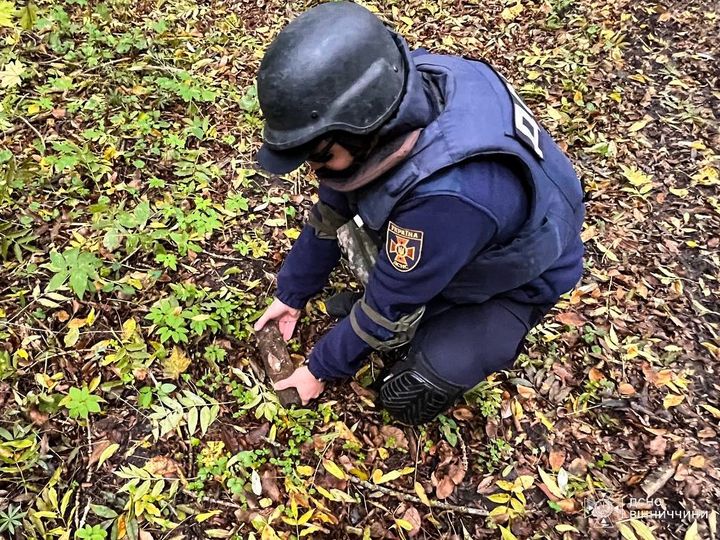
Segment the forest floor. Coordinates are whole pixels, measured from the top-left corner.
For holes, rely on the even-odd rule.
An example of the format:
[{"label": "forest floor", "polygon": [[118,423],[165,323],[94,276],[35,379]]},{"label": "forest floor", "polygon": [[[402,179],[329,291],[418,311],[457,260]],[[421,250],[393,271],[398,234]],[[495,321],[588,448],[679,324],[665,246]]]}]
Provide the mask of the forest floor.
[{"label": "forest floor", "polygon": [[[0,537],[64,539],[311,538],[716,538],[720,481],[718,439],[720,416],[720,261],[718,16],[711,3],[643,0],[447,1],[363,1],[417,47],[490,60],[515,86],[536,115],[571,156],[590,194],[583,237],[587,250],[585,276],[532,333],[515,369],[498,374],[445,416],[418,429],[395,425],[369,401],[363,387],[368,371],[351,384],[331,386],[312,407],[282,409],[259,372],[252,325],[274,293],[274,278],[315,197],[316,185],[306,169],[277,179],[257,170],[252,158],[260,143],[262,122],[252,81],[265,48],[287,21],[314,3],[255,0],[68,0],[0,1]],[[331,322],[323,312],[322,298],[351,282],[340,269],[323,295],[309,303],[290,349],[300,361]]]}]

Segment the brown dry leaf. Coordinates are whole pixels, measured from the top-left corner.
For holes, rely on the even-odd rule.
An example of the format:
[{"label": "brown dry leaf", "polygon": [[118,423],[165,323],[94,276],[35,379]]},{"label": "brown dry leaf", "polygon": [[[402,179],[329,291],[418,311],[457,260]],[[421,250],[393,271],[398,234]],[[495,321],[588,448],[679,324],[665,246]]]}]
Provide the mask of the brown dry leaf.
[{"label": "brown dry leaf", "polygon": [[667,440],[661,436],[656,436],[651,442],[649,446],[649,451],[651,455],[658,456],[664,456],[667,444]]},{"label": "brown dry leaf", "polygon": [[461,465],[457,464],[451,464],[448,471],[448,475],[456,485],[459,485],[463,480],[465,476],[466,472]]},{"label": "brown dry leaf", "polygon": [[579,507],[580,506],[576,500],[572,499],[562,499],[555,502],[561,508],[563,512],[568,513],[572,513],[576,512]]},{"label": "brown dry leaf", "polygon": [[582,457],[578,457],[573,460],[570,464],[567,469],[571,474],[578,476],[584,476],[587,472],[588,468],[586,460]]},{"label": "brown dry leaf", "polygon": [[281,494],[276,481],[275,475],[269,468],[262,473],[261,477],[262,493],[277,503],[281,500]]},{"label": "brown dry leaf", "polygon": [[149,460],[144,467],[148,472],[168,478],[182,477],[182,469],[179,463],[172,459],[158,454]]},{"label": "brown dry leaf", "polygon": [[562,467],[564,463],[566,458],[566,454],[564,449],[560,449],[556,450],[554,449],[550,452],[548,461],[553,471],[558,471]]},{"label": "brown dry leaf", "polygon": [[689,465],[694,468],[698,468],[701,469],[705,467],[705,460],[704,456],[700,455],[696,455],[691,458],[689,462]]},{"label": "brown dry leaf", "polygon": [[153,540],[154,538],[151,533],[148,532],[144,530],[139,530],[138,533],[138,540]]},{"label": "brown dry leaf", "polygon": [[453,417],[458,420],[463,421],[468,421],[474,419],[474,414],[468,407],[464,406],[459,406],[454,409],[452,413]]},{"label": "brown dry leaf", "polygon": [[389,425],[385,425],[381,427],[380,433],[383,439],[385,446],[406,450],[408,450],[409,447],[407,439],[401,428]]},{"label": "brown dry leaf", "polygon": [[620,383],[618,387],[620,394],[624,396],[628,396],[635,395],[636,391],[632,385],[628,383]]},{"label": "brown dry leaf", "polygon": [[106,439],[96,441],[93,445],[93,450],[90,456],[88,464],[89,466],[94,464],[98,461],[104,450],[108,448],[112,443],[110,440]]},{"label": "brown dry leaf", "polygon": [[575,327],[579,327],[583,326],[586,322],[578,313],[574,312],[564,312],[556,315],[555,319],[559,322],[566,325]]},{"label": "brown dry leaf", "polygon": [[518,384],[516,388],[518,393],[522,398],[527,399],[531,399],[536,396],[536,392],[533,388]]},{"label": "brown dry leaf", "polygon": [[601,371],[594,367],[591,367],[588,374],[589,379],[593,382],[598,382],[603,380],[606,378],[605,376]]},{"label": "brown dry leaf", "polygon": [[452,494],[454,490],[456,485],[453,481],[449,476],[446,476],[440,480],[436,488],[435,492],[438,499],[444,499],[448,497]]},{"label": "brown dry leaf", "polygon": [[28,414],[33,424],[40,427],[46,424],[49,418],[48,414],[40,412],[39,410],[32,408]]},{"label": "brown dry leaf", "polygon": [[413,537],[417,535],[421,530],[422,522],[421,516],[417,509],[411,506],[403,514],[403,519],[409,523],[413,526],[411,530],[407,531],[409,537]]}]

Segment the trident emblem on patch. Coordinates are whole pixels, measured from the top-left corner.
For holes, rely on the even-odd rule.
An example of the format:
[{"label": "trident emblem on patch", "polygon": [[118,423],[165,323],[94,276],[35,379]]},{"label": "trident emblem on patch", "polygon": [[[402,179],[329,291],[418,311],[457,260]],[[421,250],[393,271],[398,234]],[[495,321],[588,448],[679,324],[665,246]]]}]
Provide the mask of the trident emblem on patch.
[{"label": "trident emblem on patch", "polygon": [[423,238],[423,232],[404,228],[397,226],[394,222],[389,222],[387,231],[386,250],[387,255],[391,263],[398,271],[405,272],[410,271],[416,267],[421,257]]}]

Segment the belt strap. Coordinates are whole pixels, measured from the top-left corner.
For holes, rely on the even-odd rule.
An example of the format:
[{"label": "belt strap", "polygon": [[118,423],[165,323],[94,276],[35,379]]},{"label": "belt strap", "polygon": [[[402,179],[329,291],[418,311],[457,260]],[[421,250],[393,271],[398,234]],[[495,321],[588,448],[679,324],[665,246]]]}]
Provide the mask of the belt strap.
[{"label": "belt strap", "polygon": [[321,239],[337,239],[337,229],[348,221],[347,218],[341,215],[330,206],[322,202],[318,202],[312,208],[307,223],[314,228],[316,236]]},{"label": "belt strap", "polygon": [[[366,302],[364,296],[353,306],[350,315],[350,320],[352,329],[362,340],[375,349],[383,351],[390,350],[400,347],[410,342],[415,334],[425,311],[425,306],[422,306],[412,313],[406,315],[395,321],[391,321],[375,310]],[[361,327],[357,319],[357,309],[361,309],[373,322],[384,328],[392,333],[394,336],[386,340],[381,340],[364,331]]]}]

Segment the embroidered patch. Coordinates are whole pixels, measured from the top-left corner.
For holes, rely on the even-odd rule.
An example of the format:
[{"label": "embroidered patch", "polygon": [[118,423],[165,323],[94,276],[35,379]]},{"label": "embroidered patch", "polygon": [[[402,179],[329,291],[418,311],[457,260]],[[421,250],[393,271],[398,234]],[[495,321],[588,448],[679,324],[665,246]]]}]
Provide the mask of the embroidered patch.
[{"label": "embroidered patch", "polygon": [[398,226],[392,222],[390,222],[387,230],[386,253],[392,265],[399,271],[404,272],[408,272],[416,267],[421,257],[423,240],[423,232],[404,228]]}]

